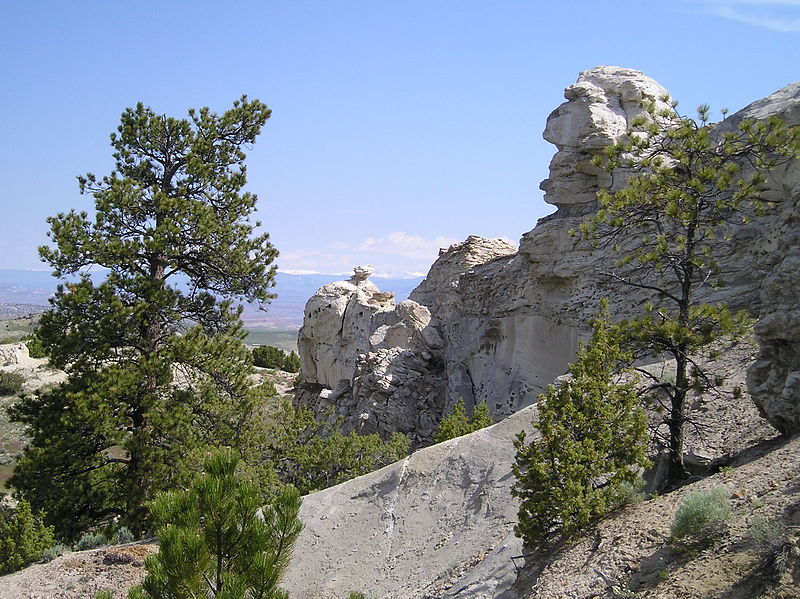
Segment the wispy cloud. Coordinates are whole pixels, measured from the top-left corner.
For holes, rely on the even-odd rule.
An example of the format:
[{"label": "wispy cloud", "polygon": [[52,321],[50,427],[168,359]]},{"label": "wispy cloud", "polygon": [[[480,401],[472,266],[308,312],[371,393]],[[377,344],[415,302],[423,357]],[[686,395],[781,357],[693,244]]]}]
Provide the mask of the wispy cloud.
[{"label": "wispy cloud", "polygon": [[427,238],[402,232],[393,232],[383,237],[369,237],[363,240],[350,243],[340,241],[332,244],[325,250],[282,251],[278,261],[281,271],[289,273],[309,272],[330,274],[351,273],[353,268],[358,265],[369,264],[376,268],[374,277],[387,276],[399,278],[419,276],[425,274],[437,257],[440,248],[446,248],[460,240],[453,238],[440,236],[432,238]]},{"label": "wispy cloud", "polygon": [[800,32],[800,0],[700,0],[695,6],[700,6],[705,13],[750,25],[784,33],[795,33]]},{"label": "wispy cloud", "polygon": [[419,236],[409,235],[404,232],[392,232],[385,237],[379,238],[367,238],[356,248],[359,252],[394,255],[417,260],[424,259],[435,259],[440,248],[446,248],[458,241],[457,239],[441,236],[431,239],[427,239]]}]

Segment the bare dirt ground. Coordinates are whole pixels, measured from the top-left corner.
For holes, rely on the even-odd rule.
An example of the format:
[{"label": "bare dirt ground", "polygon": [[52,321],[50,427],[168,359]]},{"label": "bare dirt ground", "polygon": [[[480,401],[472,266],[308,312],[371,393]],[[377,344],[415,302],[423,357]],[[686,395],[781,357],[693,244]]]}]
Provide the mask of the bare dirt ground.
[{"label": "bare dirt ground", "polygon": [[[529,558],[529,564],[521,574],[518,586],[529,590],[522,595],[527,599],[587,599],[591,597],[619,597],[649,599],[746,599],[757,597],[784,599],[800,597],[800,436],[790,441],[778,439],[751,449],[738,458],[736,467],[690,484],[668,494],[624,509],[604,520],[572,544],[545,558],[538,556]],[[703,549],[683,550],[669,542],[671,524],[680,501],[689,493],[712,488],[725,485],[732,493],[733,515],[728,531],[715,543]],[[763,556],[751,539],[747,530],[757,517],[782,523],[786,531],[787,566],[777,585],[767,585],[759,566]]]},{"label": "bare dirt ground", "polygon": [[144,558],[158,549],[155,545],[144,543],[137,543],[113,547],[107,547],[79,552],[69,552],[46,564],[37,564],[15,573],[0,578],[0,599],[91,599],[99,591],[111,591],[115,599],[126,597],[129,588],[139,583],[145,574]]}]

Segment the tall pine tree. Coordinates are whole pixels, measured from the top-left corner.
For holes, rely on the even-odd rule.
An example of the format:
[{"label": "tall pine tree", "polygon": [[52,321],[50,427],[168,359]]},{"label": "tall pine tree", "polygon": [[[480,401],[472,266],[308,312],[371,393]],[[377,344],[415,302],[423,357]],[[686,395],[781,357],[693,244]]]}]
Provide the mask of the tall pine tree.
[{"label": "tall pine tree", "polygon": [[685,476],[683,457],[685,424],[690,420],[686,401],[693,389],[714,389],[716,377],[705,373],[698,358],[722,340],[737,341],[749,325],[745,313],[733,314],[726,304],[704,302],[697,296],[702,287],[724,285],[719,257],[731,235],[730,225],[763,214],[772,204],[764,196],[770,171],[800,155],[800,127],[786,127],[776,116],[763,121],[742,120],[735,128],[710,123],[708,106],[700,106],[698,120],[680,115],[673,109],[658,110],[651,104],[644,115],[634,121],[625,138],[607,148],[604,156],[595,161],[596,166],[631,174],[622,190],[601,190],[597,215],[582,227],[584,233],[620,252],[621,256],[612,271],[605,273],[614,281],[652,294],[643,314],[620,325],[626,329],[627,345],[638,358],[650,356],[675,360],[675,382],[655,381],[653,397],[658,402],[666,394],[664,423],[668,430],[666,442],[669,459],[668,481],[675,484]]},{"label": "tall pine tree", "polygon": [[[42,259],[52,267],[54,276],[74,279],[58,287],[49,311],[43,315],[37,335],[53,366],[67,370],[69,380],[56,388],[22,400],[12,415],[26,425],[31,440],[10,482],[38,509],[44,509],[62,537],[71,538],[87,527],[116,519],[139,531],[148,524],[145,503],[158,492],[190,480],[190,465],[204,446],[219,444],[241,447],[252,444],[251,415],[261,398],[248,382],[252,362],[244,346],[239,311],[233,308],[233,299],[269,302],[277,253],[266,234],[254,235],[259,223],[251,221],[257,196],[242,191],[246,183],[245,148],[254,142],[271,112],[262,102],[244,96],[220,116],[205,108],[190,111],[187,120],[158,115],[141,103],[124,111],[117,132],[110,135],[116,167],[107,177],[79,176],[80,192],[94,196],[95,217],[75,210],[49,218],[52,245],[39,248]],[[86,273],[92,267],[107,274],[98,282]]]}]

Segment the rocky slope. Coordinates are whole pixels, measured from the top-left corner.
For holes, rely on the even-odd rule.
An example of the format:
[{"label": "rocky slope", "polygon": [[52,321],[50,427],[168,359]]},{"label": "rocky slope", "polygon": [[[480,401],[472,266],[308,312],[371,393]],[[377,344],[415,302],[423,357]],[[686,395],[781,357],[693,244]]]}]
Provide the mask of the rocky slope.
[{"label": "rocky slope", "polygon": [[[703,449],[691,457],[694,467],[716,469],[725,466],[724,471],[671,494],[626,508],[577,539],[571,546],[526,558],[520,541],[513,534],[518,504],[510,495],[514,437],[520,430],[529,430],[537,406],[527,407],[492,427],[444,443],[419,450],[401,462],[304,498],[301,516],[305,524],[284,584],[294,599],[344,599],[354,590],[379,599],[499,599],[612,597],[611,587],[627,584],[643,597],[751,597],[726,593],[736,584],[756,585],[751,576],[760,558],[746,539],[746,528],[755,516],[782,520],[789,529],[789,540],[797,546],[792,526],[798,525],[800,440],[783,443],[758,415],[756,408],[746,395],[735,400],[731,389],[743,385],[746,366],[752,362],[756,348],[749,346],[728,352],[709,368],[731,375],[723,401],[704,404],[702,396],[693,398],[697,426],[689,429],[688,445]],[[90,598],[96,590],[112,588],[118,599],[143,576],[140,561],[115,562],[116,547],[77,553],[0,578],[0,599]],[[690,558],[676,554],[668,544],[669,526],[678,502],[686,493],[724,483],[735,493],[732,529],[715,547]],[[789,598],[800,587],[788,577],[778,588]]]}]

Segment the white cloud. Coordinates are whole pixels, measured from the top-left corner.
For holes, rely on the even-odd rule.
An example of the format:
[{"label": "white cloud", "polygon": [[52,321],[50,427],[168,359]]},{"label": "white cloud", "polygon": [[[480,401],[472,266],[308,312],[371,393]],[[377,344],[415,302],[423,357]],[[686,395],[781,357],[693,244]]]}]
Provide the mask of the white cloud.
[{"label": "white cloud", "polygon": [[800,0],[704,0],[700,3],[705,5],[705,9],[709,14],[730,20],[785,33],[800,32]]},{"label": "white cloud", "polygon": [[282,250],[278,262],[281,272],[294,273],[322,273],[329,274],[352,273],[352,269],[358,265],[370,264],[376,268],[373,277],[412,278],[424,275],[438,256],[440,248],[446,248],[460,240],[453,238],[440,236],[433,238],[411,235],[404,232],[393,232],[383,237],[369,237],[359,242],[348,243],[341,241],[332,242],[326,250]]},{"label": "white cloud", "polygon": [[379,238],[367,238],[356,248],[360,252],[379,254],[386,254],[419,260],[420,259],[429,259],[433,261],[438,255],[439,248],[446,248],[458,241],[457,239],[441,236],[431,239],[426,239],[419,236],[409,235],[404,232],[392,232],[385,237]]}]

